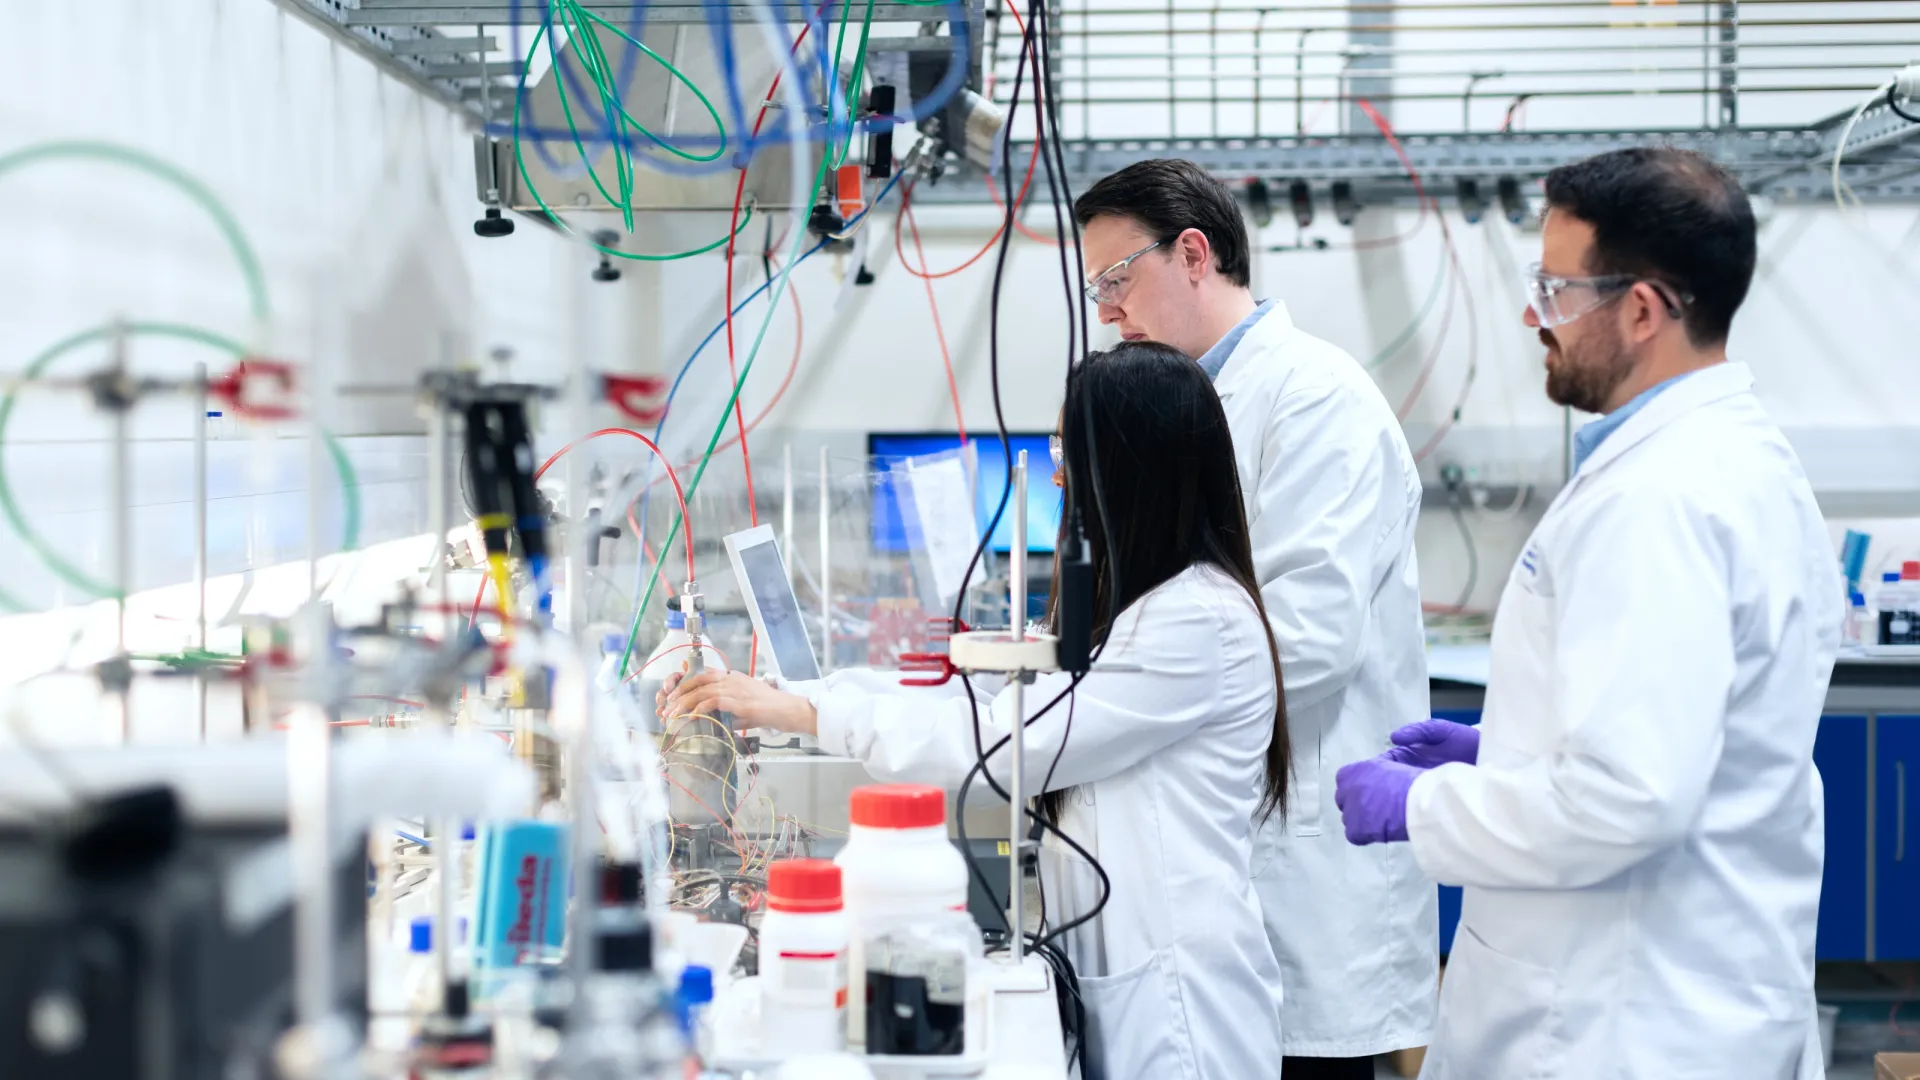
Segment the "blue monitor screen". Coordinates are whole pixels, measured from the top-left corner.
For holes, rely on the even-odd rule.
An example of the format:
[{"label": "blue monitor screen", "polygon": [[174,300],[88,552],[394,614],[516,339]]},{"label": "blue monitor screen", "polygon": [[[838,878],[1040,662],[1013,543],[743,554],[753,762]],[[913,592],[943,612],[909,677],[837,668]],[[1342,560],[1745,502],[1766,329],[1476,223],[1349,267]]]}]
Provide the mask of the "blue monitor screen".
[{"label": "blue monitor screen", "polygon": [[[1019,433],[1008,437],[1012,453],[1028,452],[1028,551],[1036,553],[1052,553],[1056,541],[1062,493],[1050,483],[1052,468],[1047,434]],[[1008,476],[1008,462],[996,433],[972,436],[978,454],[979,478],[975,509],[979,528],[984,529],[998,506]],[[911,547],[890,476],[882,471],[873,497],[872,538],[876,552],[907,552]],[[948,452],[961,447],[957,433],[875,434],[868,435],[868,454],[879,459],[898,459]],[[1010,503],[992,537],[992,549],[999,554],[1012,550],[1013,509]]]}]

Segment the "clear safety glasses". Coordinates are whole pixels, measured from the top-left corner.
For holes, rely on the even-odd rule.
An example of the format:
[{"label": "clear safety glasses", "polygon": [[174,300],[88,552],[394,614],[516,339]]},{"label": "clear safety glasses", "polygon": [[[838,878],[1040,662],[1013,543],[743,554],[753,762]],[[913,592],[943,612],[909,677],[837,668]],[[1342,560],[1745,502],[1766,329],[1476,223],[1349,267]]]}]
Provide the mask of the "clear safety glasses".
[{"label": "clear safety glasses", "polygon": [[1128,270],[1136,259],[1162,244],[1156,240],[1116,263],[1088,282],[1085,288],[1085,295],[1088,301],[1096,305],[1120,303],[1124,298],[1132,280]]},{"label": "clear safety glasses", "polygon": [[1677,319],[1682,317],[1685,304],[1692,302],[1692,295],[1683,293],[1676,299],[1663,284],[1631,274],[1620,274],[1586,277],[1563,277],[1545,273],[1538,262],[1529,267],[1525,280],[1529,306],[1543,329],[1567,324],[1621,296],[1635,284],[1645,280],[1662,299],[1670,316]]},{"label": "clear safety glasses", "polygon": [[1049,436],[1049,448],[1051,460],[1056,471],[1063,467],[1064,453],[1062,437],[1056,434]]}]

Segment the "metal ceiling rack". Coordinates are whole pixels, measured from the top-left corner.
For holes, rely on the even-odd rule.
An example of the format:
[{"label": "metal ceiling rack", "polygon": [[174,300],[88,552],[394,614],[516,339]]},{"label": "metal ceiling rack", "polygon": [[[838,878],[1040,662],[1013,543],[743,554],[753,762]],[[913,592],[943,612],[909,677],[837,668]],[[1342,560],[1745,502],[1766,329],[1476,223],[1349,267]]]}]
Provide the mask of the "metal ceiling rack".
[{"label": "metal ceiling rack", "polygon": [[[1402,162],[1353,107],[1362,98],[1428,121],[1416,123],[1394,112],[1406,152],[1436,197],[1527,184],[1557,165],[1614,147],[1659,143],[1696,148],[1733,168],[1753,193],[1785,201],[1831,198],[1828,170],[1842,124],[1858,100],[1920,49],[1920,0],[1482,0],[1263,7],[1260,0],[1062,0],[1054,9],[1055,102],[1062,108],[1070,191],[1143,156],[1183,155],[1232,180],[1306,181],[1324,197],[1337,182],[1348,205],[1408,205],[1415,196]],[[542,22],[542,0],[275,0],[406,83],[481,123],[483,96],[497,104],[513,93],[519,69],[502,51],[511,32]],[[1920,128],[1879,103],[1866,111],[1849,140],[1841,177],[1863,201],[1920,202]],[[1002,0],[966,0],[987,93],[1005,103],[1020,42]],[[983,202],[990,194],[976,169],[955,161],[942,180],[915,192],[921,202]],[[705,23],[710,9],[702,0],[642,0],[648,25]],[[1572,102],[1576,123],[1553,130],[1514,130],[1525,108]],[[937,8],[876,2],[874,23],[926,24]],[[1807,119],[1766,125],[1742,121],[1742,100],[1779,117],[1805,104]],[[586,7],[611,19],[633,18],[633,0],[589,0]],[[1607,110],[1622,102],[1658,121],[1641,126],[1606,122]],[[1314,133],[1308,105],[1336,114],[1338,131]],[[1474,114],[1504,105],[1504,121],[1474,126]],[[797,23],[806,9],[798,0],[774,0]],[[736,20],[752,19],[753,7],[733,2],[723,8]],[[1030,147],[1016,142],[1010,159],[1022,161]],[[894,38],[900,48],[928,39]]]},{"label": "metal ceiling rack", "polygon": [[[1524,188],[1557,165],[1625,145],[1665,144],[1695,148],[1731,167],[1752,192],[1783,201],[1832,198],[1829,171],[1841,128],[1854,107],[1920,49],[1920,3],[1907,0],[1438,0],[1432,2],[1269,5],[1260,0],[1064,0],[1054,16],[1055,98],[1066,133],[1070,191],[1145,156],[1182,156],[1234,181],[1307,182],[1313,191],[1353,205],[1410,204],[1416,196],[1405,166],[1357,106],[1362,99],[1390,112],[1410,161],[1435,197],[1494,200],[1497,189]],[[1841,175],[1863,201],[1920,202],[1920,129],[1880,103],[1868,109],[1849,138]],[[1005,102],[1018,58],[1018,32],[994,18],[988,25],[990,87]],[[986,194],[977,176],[916,193],[916,200],[976,202]],[[1553,118],[1553,130],[1514,130],[1529,104]],[[1317,133],[1311,108],[1334,118],[1333,131]],[[1743,122],[1742,100],[1756,112],[1776,122]],[[1022,161],[1028,149],[1016,145],[1008,157]]]},{"label": "metal ceiling rack", "polygon": [[[482,97],[491,93],[496,101],[512,97],[519,75],[519,61],[501,55],[503,31],[540,26],[547,7],[541,0],[273,0],[278,6],[304,19],[397,79],[482,123]],[[622,22],[635,15],[637,5],[646,25],[705,25],[715,11],[724,11],[733,22],[746,23],[756,18],[753,5],[732,2],[715,5],[697,0],[587,0],[585,10]],[[943,17],[945,8],[879,1],[873,5],[873,23],[922,23]],[[837,14],[843,1],[770,0],[774,10],[796,25],[815,9]],[[984,10],[981,0],[965,2],[978,43]],[[864,4],[856,4],[855,17],[865,14]]]}]

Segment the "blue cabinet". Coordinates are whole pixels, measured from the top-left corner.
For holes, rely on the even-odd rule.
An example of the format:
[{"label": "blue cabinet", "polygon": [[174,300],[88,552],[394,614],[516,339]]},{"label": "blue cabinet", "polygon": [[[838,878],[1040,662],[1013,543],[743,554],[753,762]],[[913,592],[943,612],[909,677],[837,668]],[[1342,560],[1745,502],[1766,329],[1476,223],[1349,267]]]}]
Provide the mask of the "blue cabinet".
[{"label": "blue cabinet", "polygon": [[1873,958],[1879,960],[1920,960],[1920,716],[1879,716],[1875,721],[1874,788],[1874,940]]},{"label": "blue cabinet", "polygon": [[1869,722],[1865,716],[1825,716],[1821,721],[1814,750],[1814,761],[1820,773],[1825,793],[1825,862],[1818,921],[1816,955],[1822,960],[1864,960],[1868,958],[1868,821],[1870,811],[1868,773]]},{"label": "blue cabinet", "polygon": [[[1824,785],[1826,850],[1816,949],[1821,960],[1920,959],[1920,717],[1909,718],[1849,716],[1823,717],[1813,755]],[[1456,886],[1439,886],[1439,946],[1443,955],[1449,951],[1459,923],[1462,893]],[[1872,952],[1869,948],[1869,855],[1873,856],[1873,907],[1877,915]],[[1462,723],[1478,723],[1480,713],[1462,710],[1435,714]],[[1876,851],[1869,853],[1869,817],[1875,821]],[[1876,754],[1869,755],[1870,730],[1877,727]],[[1875,784],[1868,784],[1871,758]],[[1897,827],[1904,818],[1905,833]]]}]

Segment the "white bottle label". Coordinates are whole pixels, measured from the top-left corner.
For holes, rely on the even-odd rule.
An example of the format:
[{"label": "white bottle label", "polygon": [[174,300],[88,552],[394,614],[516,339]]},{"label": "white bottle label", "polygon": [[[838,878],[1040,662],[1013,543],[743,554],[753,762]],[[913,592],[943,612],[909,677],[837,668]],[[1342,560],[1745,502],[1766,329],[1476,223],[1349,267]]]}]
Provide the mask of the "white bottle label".
[{"label": "white bottle label", "polygon": [[775,977],[770,989],[786,1004],[810,1007],[828,1007],[838,1010],[844,1010],[848,1001],[847,980],[848,965],[845,953],[836,952],[781,951]]}]

